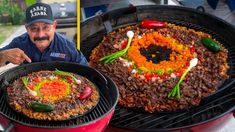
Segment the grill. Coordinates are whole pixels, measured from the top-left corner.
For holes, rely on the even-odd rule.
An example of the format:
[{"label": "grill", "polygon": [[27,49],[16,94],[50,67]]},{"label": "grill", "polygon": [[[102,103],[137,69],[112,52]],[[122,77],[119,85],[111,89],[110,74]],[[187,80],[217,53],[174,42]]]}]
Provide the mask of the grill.
[{"label": "grill", "polygon": [[[235,91],[234,84],[235,62],[235,38],[233,37],[235,34],[235,28],[226,22],[218,18],[211,15],[188,8],[175,6],[158,5],[156,6],[139,6],[134,9],[121,9],[106,13],[106,14],[88,20],[81,24],[81,50],[88,59],[92,51],[101,41],[106,34],[113,30],[140,22],[141,20],[148,19],[154,19],[162,21],[165,21],[197,30],[211,34],[218,41],[228,50],[228,63],[230,67],[228,73],[230,76],[218,89],[214,94],[204,98],[199,106],[187,110],[174,112],[158,113],[151,114],[133,109],[128,109],[121,106],[116,106],[114,115],[109,125],[113,127],[138,131],[162,131],[175,130],[192,127],[212,121],[221,117],[235,109]],[[118,11],[120,15],[116,15]]]},{"label": "grill", "polygon": [[235,103],[235,88],[234,88],[225,93],[221,97],[215,98],[209,102],[204,102],[198,107],[194,109],[188,111],[163,114],[152,114],[140,112],[138,112],[131,110],[126,109],[119,106],[116,107],[114,115],[111,121],[110,126],[118,127],[120,128],[136,130],[143,131],[161,131],[176,130],[185,127],[185,128],[190,127],[208,122],[216,119],[230,112],[234,109]]},{"label": "grill", "polygon": [[[0,113],[12,121],[24,125],[32,127],[45,128],[66,128],[77,127],[85,125],[93,121],[97,121],[109,113],[115,106],[117,102],[118,92],[114,88],[116,87],[114,83],[107,77],[103,78],[101,74],[99,76],[95,71],[97,70],[91,70],[90,68],[73,63],[59,62],[47,62],[43,63],[34,63],[29,65],[25,65],[20,67],[17,67],[1,75],[1,82],[0,103],[1,107],[0,109]],[[85,77],[92,81],[96,85],[100,92],[100,100],[96,107],[93,110],[86,114],[77,118],[73,118],[69,120],[61,121],[51,121],[37,120],[29,118],[22,114],[20,114],[12,109],[8,104],[6,95],[5,90],[8,84],[14,80],[20,77],[36,71],[43,70],[53,70],[56,68],[70,72],[76,73]]]}]

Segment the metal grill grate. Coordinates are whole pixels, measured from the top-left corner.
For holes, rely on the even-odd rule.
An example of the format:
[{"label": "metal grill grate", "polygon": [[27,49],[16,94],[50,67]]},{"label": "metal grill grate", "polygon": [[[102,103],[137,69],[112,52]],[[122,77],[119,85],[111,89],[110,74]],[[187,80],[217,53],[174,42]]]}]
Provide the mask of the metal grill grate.
[{"label": "metal grill grate", "polygon": [[200,124],[220,117],[224,115],[234,109],[235,103],[235,88],[234,88],[229,91],[225,93],[221,96],[217,98],[215,98],[210,102],[203,104],[196,108],[188,111],[175,113],[163,114],[155,114],[136,112],[135,111],[126,109],[119,106],[117,106],[113,117],[111,121],[110,126],[118,127],[120,128],[137,130],[142,131],[152,131],[159,130],[159,131],[163,129],[166,130],[170,130],[180,128],[184,126],[185,127]]}]

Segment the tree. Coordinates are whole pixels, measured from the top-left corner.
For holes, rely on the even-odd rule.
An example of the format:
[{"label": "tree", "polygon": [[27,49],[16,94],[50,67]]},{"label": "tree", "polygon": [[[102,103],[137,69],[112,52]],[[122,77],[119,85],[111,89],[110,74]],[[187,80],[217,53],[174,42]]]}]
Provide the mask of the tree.
[{"label": "tree", "polygon": [[10,11],[11,13],[11,8],[10,4],[8,0],[3,0],[0,4],[0,16],[1,18],[0,22],[7,23],[12,21],[10,20],[11,18]]},{"label": "tree", "polygon": [[21,6],[22,5],[25,5],[24,0],[2,0],[2,2],[0,2],[0,19],[1,17],[0,22],[3,23],[7,23],[11,22],[14,25],[23,24],[23,23],[25,20],[25,15],[24,10],[20,7],[19,6],[19,2]]}]

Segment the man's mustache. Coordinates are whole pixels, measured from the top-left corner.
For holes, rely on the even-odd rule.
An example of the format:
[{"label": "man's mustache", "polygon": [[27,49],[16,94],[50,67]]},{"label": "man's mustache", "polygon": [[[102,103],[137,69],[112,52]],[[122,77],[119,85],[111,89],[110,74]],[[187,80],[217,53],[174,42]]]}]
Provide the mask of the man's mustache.
[{"label": "man's mustache", "polygon": [[41,37],[36,37],[35,36],[34,41],[36,41],[49,40],[49,37],[45,36]]}]

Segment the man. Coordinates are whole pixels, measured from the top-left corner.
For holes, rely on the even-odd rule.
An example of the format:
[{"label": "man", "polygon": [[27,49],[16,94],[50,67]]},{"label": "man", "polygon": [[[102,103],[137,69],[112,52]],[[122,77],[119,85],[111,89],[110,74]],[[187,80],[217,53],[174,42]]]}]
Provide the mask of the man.
[{"label": "man", "polygon": [[55,31],[56,27],[56,22],[53,17],[51,8],[49,5],[42,3],[36,3],[26,9],[26,25],[25,25],[27,32],[18,37],[14,38],[10,44],[0,49],[0,65],[4,65],[5,63],[10,62],[14,64],[18,64],[35,62],[46,61],[63,61],[76,62],[84,65],[88,65],[87,60],[81,52],[77,50],[74,43]]}]

